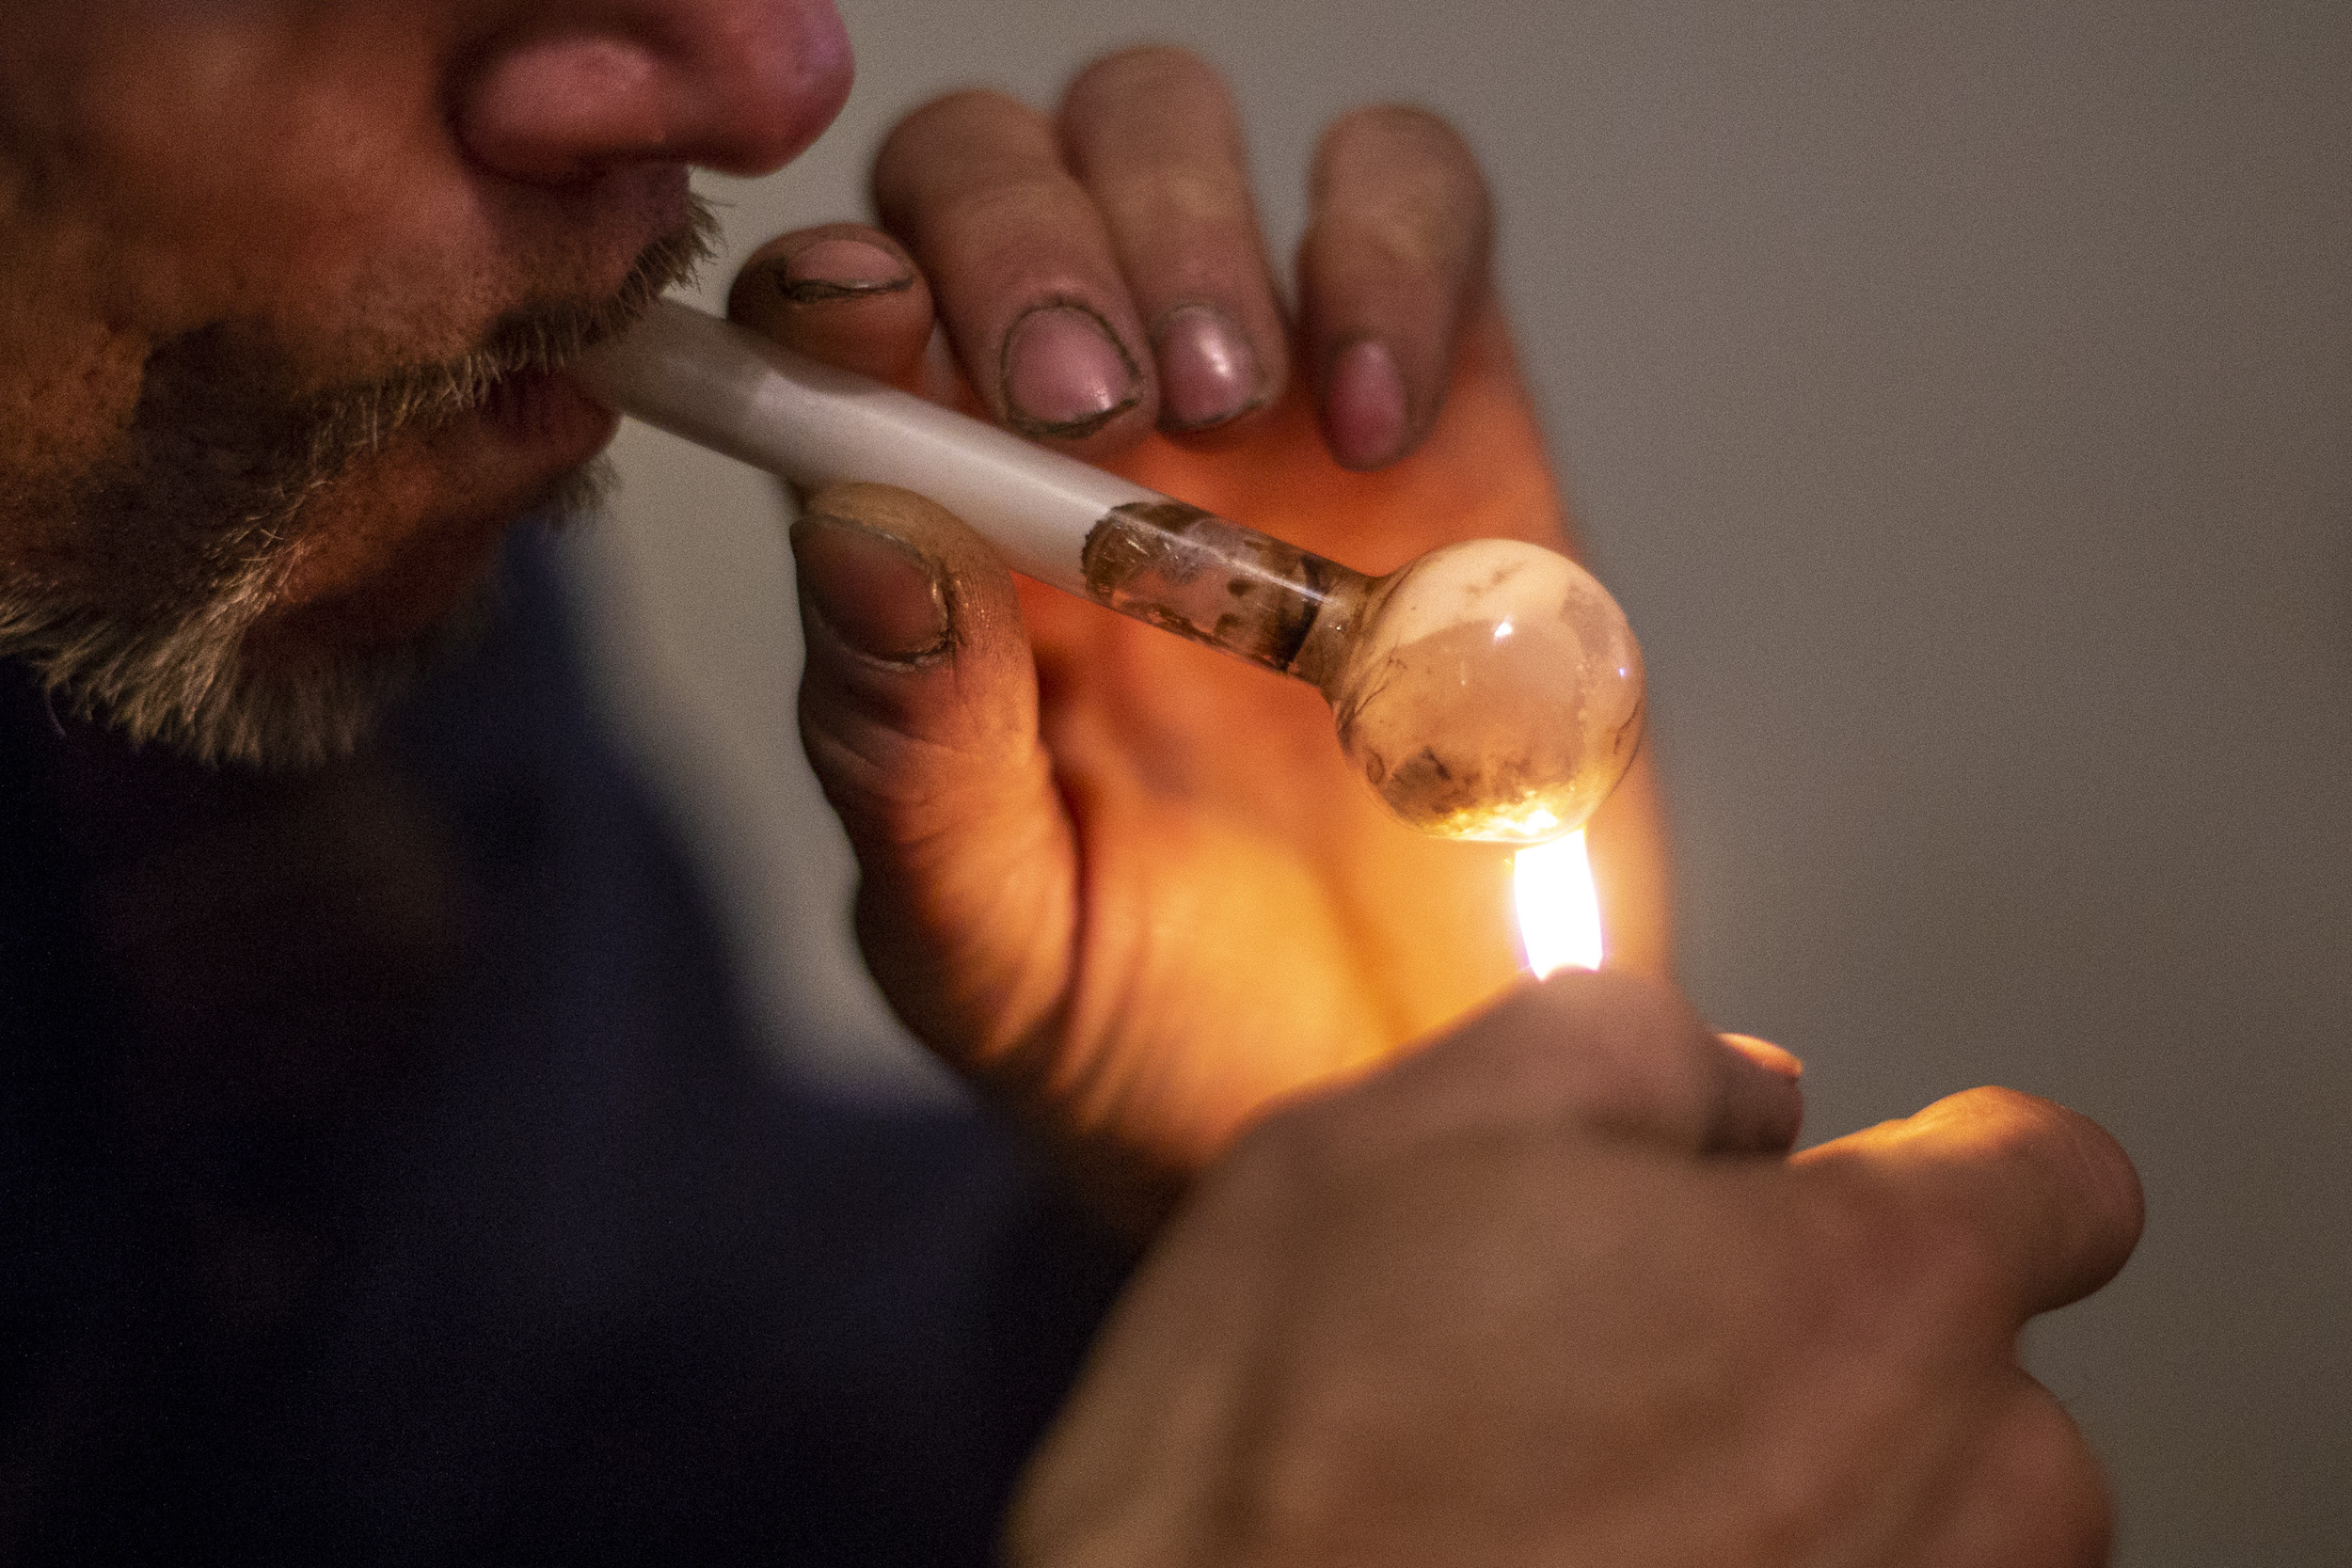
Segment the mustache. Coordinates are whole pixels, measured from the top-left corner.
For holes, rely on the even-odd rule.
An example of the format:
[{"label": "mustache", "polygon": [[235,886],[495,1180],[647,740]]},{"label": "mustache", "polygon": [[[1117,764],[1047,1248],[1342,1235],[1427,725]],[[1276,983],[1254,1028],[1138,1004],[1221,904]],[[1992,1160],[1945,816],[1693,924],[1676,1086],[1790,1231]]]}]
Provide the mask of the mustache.
[{"label": "mustache", "polygon": [[594,345],[629,327],[668,290],[690,281],[715,253],[718,220],[704,198],[693,195],[685,225],[653,241],[637,258],[619,288],[606,298],[589,301],[546,301],[518,308],[497,317],[474,349],[449,360],[409,368],[363,383],[327,388],[301,399],[294,411],[296,426],[309,434],[309,467],[314,473],[331,470],[379,449],[399,435],[441,424],[485,407],[502,383],[522,373],[559,370]]},{"label": "mustache", "polygon": [[[311,764],[350,750],[387,697],[438,657],[436,650],[462,633],[444,626],[393,650],[326,651],[295,660],[255,659],[246,637],[268,609],[293,547],[304,537],[308,499],[405,431],[423,431],[483,407],[513,376],[559,368],[634,321],[712,254],[716,224],[704,203],[692,201],[685,224],[645,247],[610,297],[530,304],[499,317],[466,354],[366,380],[297,394],[298,368],[244,321],[211,322],[159,343],[149,353],[136,405],[116,449],[61,485],[56,515],[71,521],[72,558],[54,580],[0,573],[0,655],[24,657],[53,699],[118,725],[135,743],[155,738],[206,761]],[[597,475],[590,469],[564,481],[549,504],[587,506]]]}]

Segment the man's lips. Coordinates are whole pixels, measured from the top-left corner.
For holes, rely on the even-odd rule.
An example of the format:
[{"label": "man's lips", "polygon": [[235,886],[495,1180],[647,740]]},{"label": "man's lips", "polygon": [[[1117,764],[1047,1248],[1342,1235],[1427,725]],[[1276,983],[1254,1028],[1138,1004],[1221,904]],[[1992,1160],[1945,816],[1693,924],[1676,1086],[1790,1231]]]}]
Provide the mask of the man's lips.
[{"label": "man's lips", "polygon": [[559,472],[591,460],[610,442],[617,427],[618,416],[594,401],[559,372],[543,369],[519,371],[498,383],[480,413],[481,421],[495,440]]},{"label": "man's lips", "polygon": [[506,376],[480,407],[414,442],[398,442],[364,460],[319,498],[310,526],[292,560],[278,609],[256,633],[261,639],[358,644],[400,639],[441,615],[484,571],[507,526],[550,494],[557,480],[596,457],[615,434],[618,419],[555,371],[532,369]]}]

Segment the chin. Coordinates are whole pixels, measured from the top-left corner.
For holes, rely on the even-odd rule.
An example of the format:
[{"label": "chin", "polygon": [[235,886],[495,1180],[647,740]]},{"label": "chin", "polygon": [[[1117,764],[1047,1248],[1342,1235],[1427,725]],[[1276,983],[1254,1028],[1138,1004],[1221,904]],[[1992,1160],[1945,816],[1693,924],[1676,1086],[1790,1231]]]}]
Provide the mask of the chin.
[{"label": "chin", "polygon": [[201,760],[269,770],[310,768],[344,757],[368,738],[383,710],[431,671],[467,651],[485,626],[496,605],[494,571],[500,545],[516,520],[560,523],[592,509],[606,482],[606,465],[591,462],[544,483],[514,503],[439,521],[407,535],[408,547],[383,575],[345,586],[336,594],[260,613],[219,660],[213,679],[184,686],[182,703],[158,724],[133,714],[127,727],[135,740],[150,738]]},{"label": "chin", "polygon": [[610,467],[600,456],[617,428],[617,417],[551,375],[515,397],[503,397],[424,438],[400,443],[362,462],[313,498],[268,610],[247,632],[257,657],[306,647],[357,649],[407,643],[472,595],[492,568],[508,528],[525,517],[560,522],[594,510],[610,483]]}]

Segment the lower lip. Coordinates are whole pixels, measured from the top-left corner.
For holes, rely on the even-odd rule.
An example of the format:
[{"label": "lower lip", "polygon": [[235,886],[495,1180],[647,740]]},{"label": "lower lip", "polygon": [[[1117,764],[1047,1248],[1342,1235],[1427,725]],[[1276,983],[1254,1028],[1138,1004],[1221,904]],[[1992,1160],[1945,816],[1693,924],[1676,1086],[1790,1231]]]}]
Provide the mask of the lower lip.
[{"label": "lower lip", "polygon": [[499,383],[482,410],[483,423],[503,442],[554,467],[568,468],[591,460],[612,439],[619,417],[596,403],[564,376],[552,371],[532,370],[518,372]]}]

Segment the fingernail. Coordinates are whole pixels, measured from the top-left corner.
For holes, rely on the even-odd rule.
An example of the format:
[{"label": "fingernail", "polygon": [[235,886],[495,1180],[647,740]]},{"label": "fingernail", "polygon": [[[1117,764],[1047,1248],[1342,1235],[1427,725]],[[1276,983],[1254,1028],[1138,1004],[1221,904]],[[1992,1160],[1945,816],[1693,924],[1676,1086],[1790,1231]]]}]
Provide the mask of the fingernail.
[{"label": "fingernail", "polygon": [[1155,345],[1162,389],[1161,427],[1174,433],[1200,430],[1229,421],[1258,404],[1259,367],[1248,339],[1220,312],[1209,306],[1182,306],[1164,316]]},{"label": "fingernail", "polygon": [[835,237],[819,239],[771,266],[770,274],[781,293],[792,303],[804,304],[898,292],[911,287],[914,274],[906,261],[882,246],[856,238]]},{"label": "fingernail", "polygon": [[820,514],[804,515],[789,530],[803,609],[847,648],[868,657],[897,664],[919,664],[945,652],[950,643],[950,617],[937,569],[930,560],[898,540],[846,519]]},{"label": "fingernail", "polygon": [[1001,365],[1002,388],[1010,424],[1026,436],[1069,438],[1088,436],[1136,403],[1139,376],[1136,363],[1098,314],[1078,305],[1037,307],[1017,321],[1006,338]]},{"label": "fingernail", "polygon": [[1365,339],[1344,347],[1333,360],[1327,389],[1327,420],[1335,457],[1346,467],[1361,469],[1378,467],[1398,455],[1406,442],[1408,420],[1405,386],[1394,356],[1383,342]]},{"label": "fingernail", "polygon": [[1756,1037],[1724,1032],[1718,1037],[1760,1067],[1792,1080],[1801,1077],[1804,1069],[1802,1060],[1780,1046]]}]

